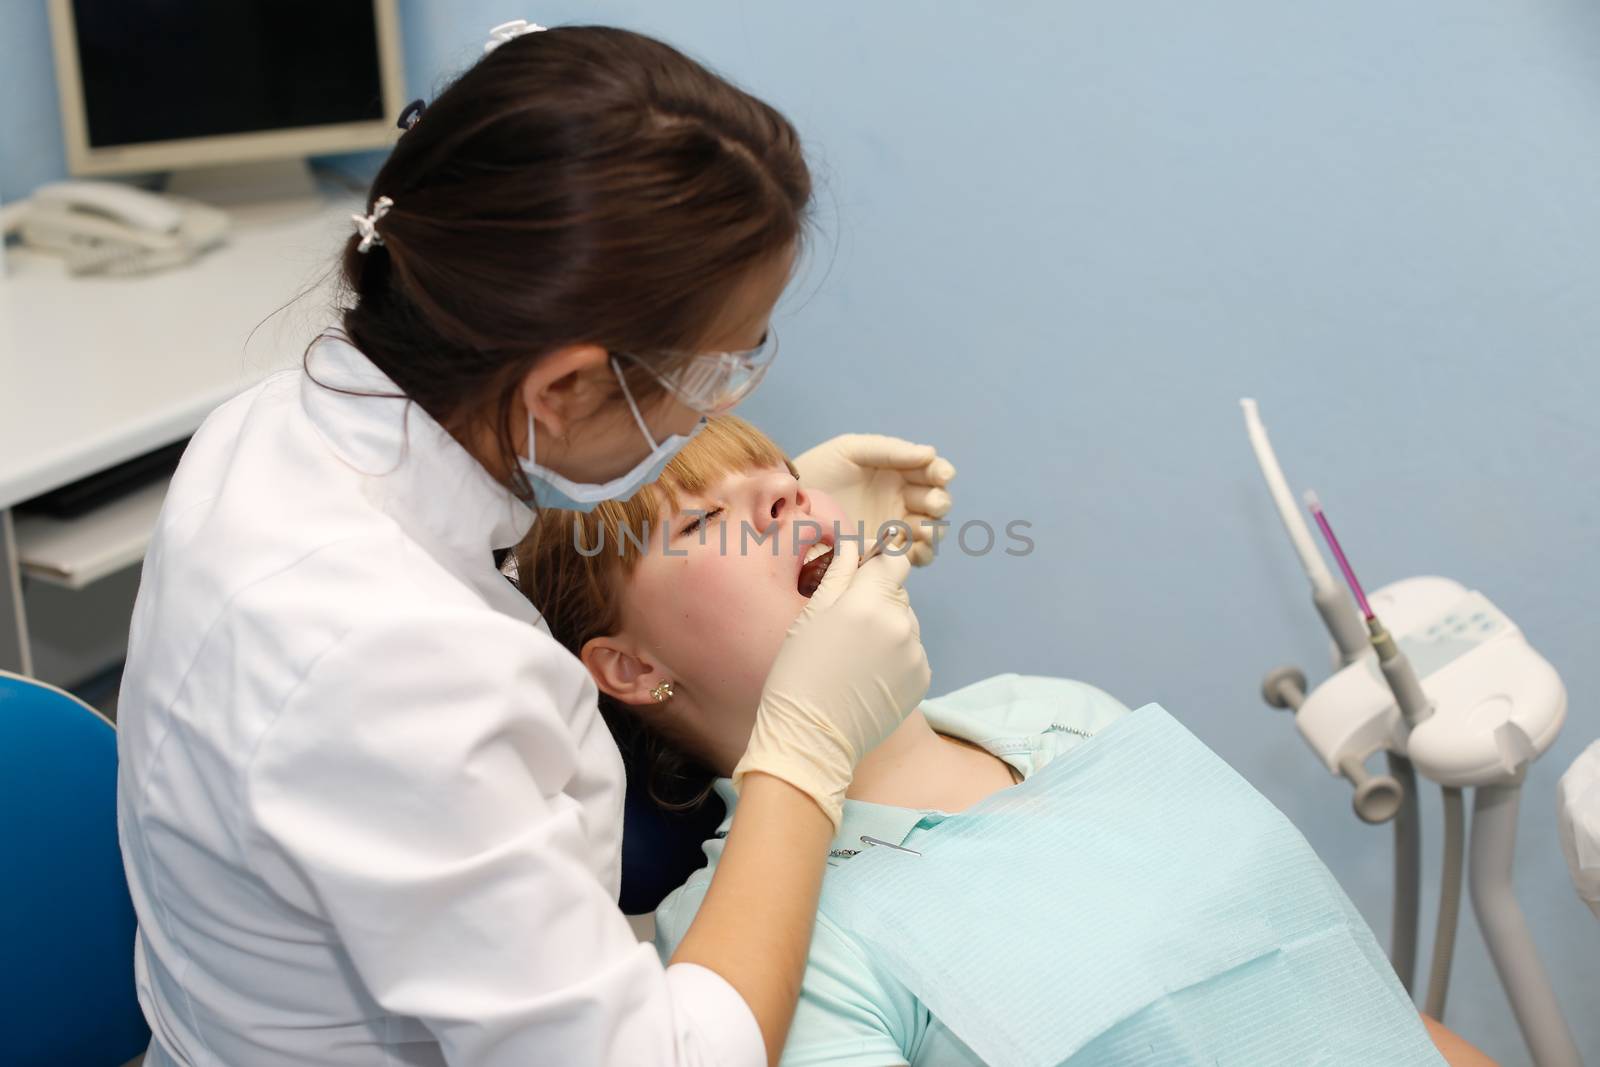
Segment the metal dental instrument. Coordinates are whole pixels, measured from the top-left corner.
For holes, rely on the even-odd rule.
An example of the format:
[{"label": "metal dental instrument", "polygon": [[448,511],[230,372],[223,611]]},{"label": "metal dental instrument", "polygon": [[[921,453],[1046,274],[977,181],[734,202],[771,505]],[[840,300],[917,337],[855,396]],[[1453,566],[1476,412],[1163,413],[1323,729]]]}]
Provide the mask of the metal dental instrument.
[{"label": "metal dental instrument", "polygon": [[895,528],[886,533],[882,533],[860,558],[859,564],[863,564],[880,554],[893,543],[897,547],[903,544],[905,539],[900,528]]},{"label": "metal dental instrument", "polygon": [[899,851],[920,857],[922,853],[890,842],[866,835],[861,835],[859,839],[863,844],[878,846],[884,846]]}]

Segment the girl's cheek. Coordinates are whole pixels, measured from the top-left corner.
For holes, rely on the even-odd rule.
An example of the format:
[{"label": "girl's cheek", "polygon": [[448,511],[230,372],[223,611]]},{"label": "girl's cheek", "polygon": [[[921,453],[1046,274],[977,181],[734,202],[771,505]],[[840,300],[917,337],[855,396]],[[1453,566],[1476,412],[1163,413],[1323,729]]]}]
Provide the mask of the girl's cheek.
[{"label": "girl's cheek", "polygon": [[702,554],[677,561],[670,588],[676,615],[699,626],[716,627],[717,620],[724,617],[737,608],[737,586],[730,579],[725,559],[717,555],[714,547]]},{"label": "girl's cheek", "polygon": [[769,545],[751,547],[742,555],[734,542],[724,554],[712,535],[706,546],[692,546],[687,556],[663,558],[652,562],[660,565],[659,582],[651,582],[657,595],[653,607],[709,639],[727,634],[749,636],[774,624],[785,630],[793,620],[793,597],[786,595],[795,578],[797,566],[791,553],[774,555]]},{"label": "girl's cheek", "polygon": [[793,617],[782,617],[781,599],[775,596],[782,567],[794,568],[791,559],[773,559],[765,554],[741,557],[731,552],[725,556],[713,553],[684,569],[680,598],[687,610],[680,617],[710,644],[719,641],[750,642],[774,625],[786,628]]},{"label": "girl's cheek", "polygon": [[813,520],[827,529],[833,528],[836,524],[847,533],[855,532],[849,523],[848,518],[832,497],[821,491],[811,491],[811,515]]}]

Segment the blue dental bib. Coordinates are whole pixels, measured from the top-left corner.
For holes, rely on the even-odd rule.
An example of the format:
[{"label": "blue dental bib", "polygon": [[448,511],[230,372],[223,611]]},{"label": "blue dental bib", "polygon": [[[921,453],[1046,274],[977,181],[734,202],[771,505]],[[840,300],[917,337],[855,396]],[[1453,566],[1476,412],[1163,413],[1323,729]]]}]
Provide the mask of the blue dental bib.
[{"label": "blue dental bib", "polygon": [[1443,1065],[1412,1004],[1362,918],[1300,833],[1278,810],[1158,705],[1151,703],[1117,721],[1025,780],[932,827],[908,842],[920,855],[875,846],[830,873],[823,892],[825,909],[986,1063],[999,1067],[1222,1064],[1282,1067]]}]

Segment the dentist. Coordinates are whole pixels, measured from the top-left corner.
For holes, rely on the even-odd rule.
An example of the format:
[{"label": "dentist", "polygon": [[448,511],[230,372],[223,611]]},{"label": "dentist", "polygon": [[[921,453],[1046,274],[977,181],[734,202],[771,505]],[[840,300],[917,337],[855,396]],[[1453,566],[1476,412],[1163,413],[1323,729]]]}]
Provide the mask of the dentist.
[{"label": "dentist", "polygon": [[[410,125],[379,173],[342,258],[347,293],[340,326],[312,342],[302,370],[276,376],[217,409],[195,436],[174,479],[144,566],[119,708],[119,824],[138,927],[135,960],[141,1002],[154,1034],[147,1065],[752,1066],[779,1059],[800,984],[826,852],[855,763],[921,700],[929,673],[903,583],[909,560],[887,553],[856,569],[859,548],[846,542],[766,679],[754,737],[736,773],[742,800],[705,907],[668,967],[637,941],[618,909],[623,770],[589,677],[497,570],[495,555],[530,533],[540,506],[585,510],[645,486],[709,414],[730,409],[756,386],[777,349],[769,319],[803,242],[812,188],[795,130],[781,115],[661,42],[616,28],[499,26],[484,55]],[[872,522],[942,516],[951,468],[929,448],[890,438],[845,436],[799,458],[802,481],[841,496]],[[925,526],[911,559],[931,555]]]}]

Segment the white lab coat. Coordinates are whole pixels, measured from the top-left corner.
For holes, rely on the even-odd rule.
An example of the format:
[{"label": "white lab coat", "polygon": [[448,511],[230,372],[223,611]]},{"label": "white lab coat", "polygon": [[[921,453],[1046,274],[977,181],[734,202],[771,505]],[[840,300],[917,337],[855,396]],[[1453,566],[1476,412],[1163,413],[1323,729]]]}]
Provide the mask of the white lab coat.
[{"label": "white lab coat", "polygon": [[[531,606],[494,570],[490,550],[516,542],[532,515],[414,403],[334,392],[297,371],[280,374],[217,409],[195,436],[174,479],[143,569],[119,708],[119,823],[126,870],[139,923],[135,963],[140,1000],[155,1035],[150,1062],[236,1067],[327,1065],[764,1065],[762,1040],[748,1005],[714,972],[687,964],[664,969],[650,946],[638,943],[618,909],[623,770],[585,669],[541,627]],[[399,390],[349,343],[326,337],[311,351],[310,372],[326,386],[392,395]]]}]

